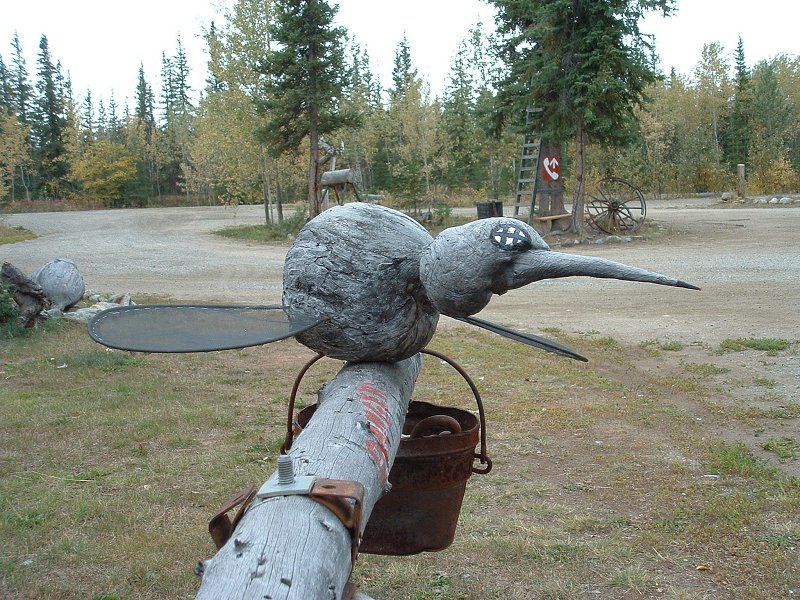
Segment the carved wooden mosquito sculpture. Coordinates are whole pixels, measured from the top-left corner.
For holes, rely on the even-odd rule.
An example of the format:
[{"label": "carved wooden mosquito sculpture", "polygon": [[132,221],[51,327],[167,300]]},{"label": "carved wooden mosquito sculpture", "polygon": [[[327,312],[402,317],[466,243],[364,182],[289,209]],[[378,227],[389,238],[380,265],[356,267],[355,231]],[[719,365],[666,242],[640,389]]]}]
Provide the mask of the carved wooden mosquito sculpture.
[{"label": "carved wooden mosquito sculpture", "polygon": [[398,361],[414,355],[428,344],[435,332],[441,313],[535,347],[580,360],[587,360],[564,345],[540,337],[510,329],[472,317],[487,305],[492,296],[544,279],[579,276],[638,281],[692,289],[700,289],[678,279],[612,261],[551,251],[535,230],[523,222],[507,218],[488,218],[445,230],[434,239],[420,224],[402,213],[379,205],[356,203],[331,208],[313,219],[300,231],[285,259],[282,306],[231,306],[163,305],[120,307],[100,313],[89,323],[89,332],[96,341],[109,347],[142,352],[191,352],[219,350],[259,345],[293,336],[309,348],[330,357],[350,361]]}]

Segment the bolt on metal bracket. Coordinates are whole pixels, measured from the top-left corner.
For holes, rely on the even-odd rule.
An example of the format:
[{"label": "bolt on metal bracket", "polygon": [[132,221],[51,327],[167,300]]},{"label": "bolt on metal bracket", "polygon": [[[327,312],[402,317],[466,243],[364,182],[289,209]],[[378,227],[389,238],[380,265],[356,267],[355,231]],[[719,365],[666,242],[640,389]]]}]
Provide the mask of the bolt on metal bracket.
[{"label": "bolt on metal bracket", "polygon": [[271,476],[261,487],[256,494],[256,498],[261,499],[291,495],[308,495],[314,486],[316,476],[295,476],[293,470],[292,459],[287,455],[280,455],[278,458],[278,471]]}]

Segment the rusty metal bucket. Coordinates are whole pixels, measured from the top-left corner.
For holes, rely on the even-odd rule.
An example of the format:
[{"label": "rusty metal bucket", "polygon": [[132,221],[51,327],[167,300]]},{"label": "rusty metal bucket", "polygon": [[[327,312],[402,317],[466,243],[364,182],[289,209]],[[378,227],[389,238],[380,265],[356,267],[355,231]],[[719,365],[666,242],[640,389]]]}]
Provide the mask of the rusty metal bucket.
[{"label": "rusty metal bucket", "polygon": [[[412,401],[409,406],[397,455],[389,474],[391,491],[377,501],[363,535],[359,551],[374,554],[405,555],[445,549],[453,542],[467,482],[472,473],[489,473],[492,463],[487,454],[483,405],[477,388],[463,369],[448,357],[430,349],[422,351],[445,361],[458,371],[470,387],[478,407],[478,416],[457,408],[438,406],[424,402]],[[291,421],[291,434],[295,434],[308,424],[317,407],[313,405],[303,409]],[[290,419],[299,382],[304,374],[319,357],[305,366],[298,375],[290,402]],[[284,449],[290,447],[292,436],[288,431]],[[480,453],[474,452],[480,441]],[[473,465],[476,458],[482,466]]]}]

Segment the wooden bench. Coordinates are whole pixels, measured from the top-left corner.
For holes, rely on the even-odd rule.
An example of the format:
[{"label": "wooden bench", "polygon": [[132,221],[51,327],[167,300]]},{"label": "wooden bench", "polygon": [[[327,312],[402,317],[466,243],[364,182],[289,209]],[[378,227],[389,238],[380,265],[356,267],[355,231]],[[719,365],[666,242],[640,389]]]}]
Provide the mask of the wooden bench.
[{"label": "wooden bench", "polygon": [[573,214],[569,213],[565,213],[567,214],[554,215],[535,217],[534,218],[535,221],[544,222],[557,220],[565,218],[571,218]]}]

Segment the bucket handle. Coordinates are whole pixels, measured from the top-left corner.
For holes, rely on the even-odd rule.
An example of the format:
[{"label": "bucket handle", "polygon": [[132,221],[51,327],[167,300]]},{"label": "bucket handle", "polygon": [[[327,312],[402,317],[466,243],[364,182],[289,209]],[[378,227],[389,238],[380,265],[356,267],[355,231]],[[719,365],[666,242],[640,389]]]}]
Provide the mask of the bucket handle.
[{"label": "bucket handle", "polygon": [[[486,429],[486,422],[483,404],[479,391],[473,381],[463,368],[452,359],[439,352],[426,348],[419,352],[433,356],[447,363],[457,371],[468,385],[474,396],[478,409],[480,429],[480,453],[474,454],[474,458],[479,460],[480,466],[472,465],[472,471],[477,474],[486,474],[492,470],[492,462],[487,450]],[[294,409],[297,393],[301,382],[306,372],[325,355],[317,354],[302,367],[297,375],[292,388],[288,407],[287,428],[284,441],[280,448],[281,454],[286,454],[291,447],[295,435],[299,434],[300,430],[294,419]]]},{"label": "bucket handle", "polygon": [[325,356],[319,353],[311,359],[301,368],[296,377],[291,391],[289,405],[288,405],[287,428],[284,440],[280,448],[280,454],[286,454],[291,448],[294,437],[300,432],[300,427],[294,423],[294,409],[297,393],[301,382],[306,372],[317,362]]},{"label": "bucket handle", "polygon": [[430,416],[422,420],[414,426],[410,434],[410,438],[417,438],[440,435],[445,433],[456,434],[463,432],[459,423],[455,418],[445,415],[439,414]]},{"label": "bucket handle", "polygon": [[482,466],[473,465],[472,471],[477,474],[485,474],[492,470],[492,462],[490,457],[488,456],[486,434],[486,422],[484,408],[480,394],[476,386],[471,378],[461,366],[452,359],[439,352],[427,348],[420,351],[421,353],[428,354],[446,362],[458,372],[469,386],[475,398],[478,409],[480,428],[480,452],[474,456]]}]

